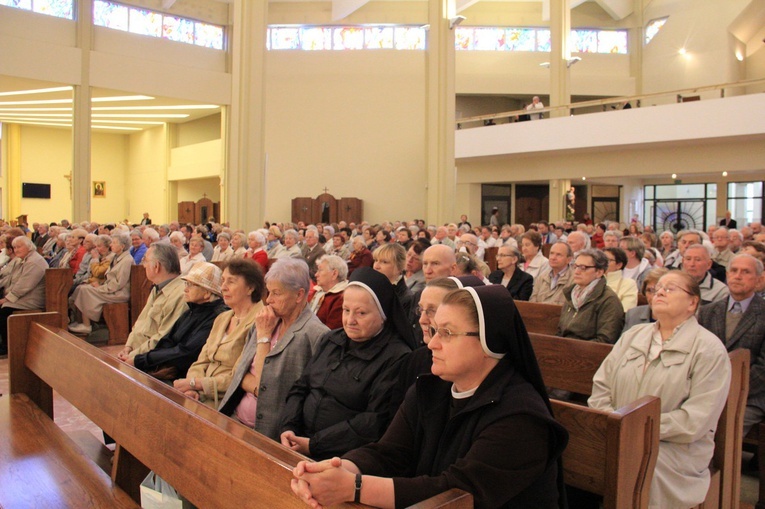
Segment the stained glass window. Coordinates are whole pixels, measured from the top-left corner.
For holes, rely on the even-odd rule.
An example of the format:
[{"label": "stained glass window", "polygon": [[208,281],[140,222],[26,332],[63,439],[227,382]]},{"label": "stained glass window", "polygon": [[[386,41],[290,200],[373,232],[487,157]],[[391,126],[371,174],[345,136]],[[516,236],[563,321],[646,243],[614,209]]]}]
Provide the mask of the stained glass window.
[{"label": "stained glass window", "polygon": [[669,17],[665,17],[663,18],[655,19],[650,21],[647,25],[645,31],[645,43],[648,44],[652,39],[660,30],[665,24]]},{"label": "stained glass window", "polygon": [[124,31],[128,31],[128,18],[129,10],[127,6],[101,0],[95,0],[93,17],[95,25]]},{"label": "stained glass window", "polygon": [[474,38],[473,40],[474,31],[472,28],[462,27],[457,27],[455,31],[455,46],[456,50],[474,50],[473,44]]},{"label": "stained glass window", "polygon": [[300,29],[300,49],[305,50],[327,50],[331,49],[331,29],[327,29],[320,27],[306,27]]},{"label": "stained glass window", "polygon": [[548,29],[540,29],[536,30],[537,40],[537,51],[542,52],[551,52],[551,31]]},{"label": "stained glass window", "polygon": [[598,53],[598,30],[572,30],[571,35],[571,49],[573,52],[588,53]]},{"label": "stained glass window", "polygon": [[364,29],[365,37],[365,48],[370,49],[393,49],[393,27],[368,27]]},{"label": "stained glass window", "polygon": [[66,19],[73,19],[73,8],[74,10],[73,0],[0,0],[0,5],[31,11],[38,13]]},{"label": "stained glass window", "polygon": [[277,50],[299,49],[299,28],[294,28],[282,27],[280,28],[271,28],[269,31],[271,35],[271,48]]},{"label": "stained glass window", "polygon": [[598,34],[598,53],[608,53],[627,54],[627,31],[600,31]]},{"label": "stained glass window", "polygon": [[162,37],[170,40],[192,44],[194,43],[194,22],[186,19],[170,16],[163,16]]},{"label": "stained glass window", "polygon": [[[223,49],[224,39],[223,28],[219,26],[142,9],[132,8],[118,3],[105,0],[93,0],[93,21],[95,25],[129,32],[144,35],[163,38],[174,41],[217,49]],[[44,0],[53,4],[55,0]]]},{"label": "stained glass window", "polygon": [[194,22],[195,29],[194,44],[205,47],[222,50],[223,48],[223,31],[222,27],[214,25],[198,22]]},{"label": "stained glass window", "polygon": [[504,47],[500,48],[503,50],[510,51],[535,51],[536,43],[536,31],[532,29],[510,28],[505,30],[506,34]]},{"label": "stained glass window", "polygon": [[425,40],[426,40],[425,30],[423,28],[415,27],[395,27],[394,34],[394,39],[395,49],[400,50],[424,50],[426,46]]},{"label": "stained glass window", "polygon": [[0,5],[21,9],[26,10],[32,10],[32,4],[31,0],[0,0]]},{"label": "stained glass window", "polygon": [[158,13],[146,10],[131,8],[129,16],[129,31],[134,34],[147,35],[155,37],[161,37],[162,33],[162,15]]},{"label": "stained glass window", "polygon": [[333,30],[333,48],[336,50],[359,50],[364,48],[364,29],[360,27],[340,27]]}]

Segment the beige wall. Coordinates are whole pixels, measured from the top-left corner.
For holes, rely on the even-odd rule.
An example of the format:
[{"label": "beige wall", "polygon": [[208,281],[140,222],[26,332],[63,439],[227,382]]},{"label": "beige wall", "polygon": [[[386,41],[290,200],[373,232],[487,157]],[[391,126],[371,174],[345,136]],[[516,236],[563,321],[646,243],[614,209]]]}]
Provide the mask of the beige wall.
[{"label": "beige wall", "polygon": [[[35,126],[21,126],[20,158],[21,182],[32,183],[43,183],[51,185],[51,199],[21,199],[21,214],[27,214],[30,222],[49,222],[71,217],[71,199],[69,189],[69,181],[63,176],[70,174],[72,162],[71,139],[71,131],[67,129],[53,129]],[[20,190],[9,190],[15,191],[20,194]]]},{"label": "beige wall", "polygon": [[177,205],[169,206],[167,198],[167,152],[166,129],[161,126],[130,135],[128,153],[128,165],[126,178],[127,214],[129,219],[136,222],[140,221],[143,212],[148,212],[154,223],[166,223],[177,214]]},{"label": "beige wall", "polygon": [[385,219],[423,217],[425,209],[425,53],[420,51],[320,52],[274,52],[268,54],[266,93],[266,217],[274,222],[291,218],[291,199],[295,197],[317,197],[326,186],[334,197],[357,197],[364,200],[364,218],[370,221],[381,221]]},{"label": "beige wall", "polygon": [[[91,220],[101,223],[120,221],[127,217],[126,176],[128,165],[128,151],[129,137],[125,135],[94,133],[90,136],[92,140],[91,173],[92,181],[106,181],[106,194],[104,198],[92,197],[91,189]],[[67,217],[72,216],[70,211]]]}]

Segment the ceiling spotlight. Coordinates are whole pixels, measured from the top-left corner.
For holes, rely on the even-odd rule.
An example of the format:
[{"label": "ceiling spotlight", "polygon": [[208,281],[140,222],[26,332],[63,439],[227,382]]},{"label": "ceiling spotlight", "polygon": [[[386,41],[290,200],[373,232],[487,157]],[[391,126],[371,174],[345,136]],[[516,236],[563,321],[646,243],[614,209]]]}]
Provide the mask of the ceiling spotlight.
[{"label": "ceiling spotlight", "polygon": [[458,15],[454,17],[449,19],[449,26],[450,30],[459,25],[464,21],[466,20],[466,16]]},{"label": "ceiling spotlight", "polygon": [[737,60],[737,61],[741,62],[744,60],[744,56],[740,50],[738,50],[735,52],[735,56]]},{"label": "ceiling spotlight", "polygon": [[671,176],[672,179],[676,179],[677,178],[677,174],[673,173]]},{"label": "ceiling spotlight", "polygon": [[583,176],[581,179],[583,180],[581,181],[586,181],[586,177]]},{"label": "ceiling spotlight", "polygon": [[684,48],[680,48],[678,52],[681,55],[686,55],[687,53],[687,52],[686,48],[682,47]]},{"label": "ceiling spotlight", "polygon": [[722,174],[723,177],[727,177],[728,176],[728,172],[727,171],[723,171]]}]

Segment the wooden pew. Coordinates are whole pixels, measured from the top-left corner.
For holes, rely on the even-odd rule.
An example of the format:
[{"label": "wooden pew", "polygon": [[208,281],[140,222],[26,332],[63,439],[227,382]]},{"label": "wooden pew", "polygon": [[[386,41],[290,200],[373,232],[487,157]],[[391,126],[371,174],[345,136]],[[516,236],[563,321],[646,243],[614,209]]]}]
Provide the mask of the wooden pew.
[{"label": "wooden pew", "polygon": [[484,260],[489,267],[491,271],[497,271],[497,259],[498,247],[489,247],[485,249]]},{"label": "wooden pew", "polygon": [[125,343],[132,328],[145,305],[151,292],[152,284],[146,277],[145,267],[141,265],[132,265],[130,279],[130,302],[106,304],[103,309],[103,318],[109,331],[109,345],[116,345]]},{"label": "wooden pew", "polygon": [[[4,482],[0,494],[0,506],[9,506],[16,496],[33,493],[48,506],[73,507],[134,507],[140,496],[139,485],[150,469],[161,476],[196,506],[206,508],[251,507],[255,500],[259,507],[304,508],[302,502],[292,495],[289,485],[292,469],[302,456],[172,389],[57,327],[60,318],[52,313],[13,316],[10,320],[10,396],[0,400],[11,413],[0,411],[0,475],[5,480],[5,472],[20,472],[10,487]],[[53,424],[53,388],[117,442],[110,480],[102,475]],[[416,506],[422,508],[472,508],[472,496],[458,490],[453,490]],[[64,472],[46,484],[37,483],[48,471],[36,472],[37,465],[58,465]],[[29,450],[19,449],[18,444],[41,436],[46,441]],[[35,424],[21,421],[22,414],[34,414]],[[70,466],[67,458],[76,458],[78,463]],[[359,507],[343,504],[337,507]],[[110,495],[116,500],[103,500]]]},{"label": "wooden pew", "polygon": [[562,306],[553,304],[537,303],[516,300],[514,302],[522,318],[528,332],[535,333],[553,335],[557,334],[560,317],[562,310]]},{"label": "wooden pew", "polygon": [[61,319],[60,326],[65,329],[69,323],[68,306],[68,298],[69,292],[73,284],[73,274],[71,268],[48,268],[45,273],[45,310],[49,312],[58,312]]},{"label": "wooden pew", "polygon": [[[702,508],[739,508],[742,439],[743,441],[743,418],[748,393],[749,377],[749,350],[736,350],[729,354],[731,365],[731,384],[726,404],[719,419],[715,437],[715,450],[712,462],[712,480],[706,501],[698,507]],[[556,388],[587,395],[591,394],[593,377],[598,368],[611,349],[612,345],[529,333],[545,384]]]}]

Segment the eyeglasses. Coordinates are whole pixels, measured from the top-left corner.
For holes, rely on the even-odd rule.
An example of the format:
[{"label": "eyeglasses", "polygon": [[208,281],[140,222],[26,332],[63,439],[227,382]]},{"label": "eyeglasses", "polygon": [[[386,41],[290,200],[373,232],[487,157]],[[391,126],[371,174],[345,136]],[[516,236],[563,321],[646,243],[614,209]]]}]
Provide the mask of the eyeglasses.
[{"label": "eyeglasses", "polygon": [[690,295],[694,295],[690,291],[677,285],[666,285],[657,284],[654,289],[654,293],[657,294],[662,291],[667,295],[668,295],[678,292],[676,291],[681,291],[686,293]]},{"label": "eyeglasses", "polygon": [[645,293],[648,294],[648,293],[655,294],[657,290],[656,289],[655,287],[646,287],[645,289]]},{"label": "eyeglasses", "polygon": [[511,254],[503,254],[501,253],[496,255],[497,258],[511,257],[515,257],[515,255]]},{"label": "eyeglasses", "polygon": [[433,318],[437,310],[438,309],[432,308],[425,309],[420,306],[417,306],[416,311],[417,315],[420,315],[425,314],[429,319]]},{"label": "eyeglasses", "polygon": [[574,265],[573,266],[574,270],[587,271],[585,270],[597,268],[595,267],[597,266],[589,265],[582,265],[576,264]]},{"label": "eyeglasses", "polygon": [[441,327],[442,328],[438,328],[433,326],[429,326],[428,328],[431,338],[438,334],[442,340],[449,342],[453,337],[460,336],[470,336],[479,337],[479,332],[452,332],[450,329]]}]

